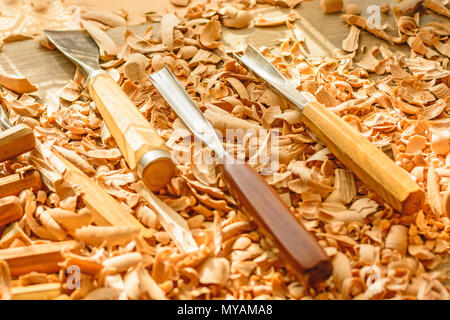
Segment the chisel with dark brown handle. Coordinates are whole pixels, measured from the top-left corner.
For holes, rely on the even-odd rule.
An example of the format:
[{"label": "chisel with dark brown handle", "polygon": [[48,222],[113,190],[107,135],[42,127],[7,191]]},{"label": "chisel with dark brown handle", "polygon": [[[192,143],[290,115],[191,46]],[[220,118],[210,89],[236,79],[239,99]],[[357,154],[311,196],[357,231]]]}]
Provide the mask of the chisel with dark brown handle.
[{"label": "chisel with dark brown handle", "polygon": [[60,51],[80,68],[87,77],[87,81],[90,94],[96,105],[103,119],[131,170],[135,170],[146,185],[153,191],[158,191],[169,183],[175,172],[175,166],[171,160],[167,147],[164,142],[118,84],[104,71],[99,67],[99,48],[93,39],[83,31],[43,31],[47,37],[56,47]]},{"label": "chisel with dark brown handle", "polygon": [[415,213],[422,208],[425,196],[424,192],[410,176],[401,168],[396,165],[392,160],[358,132],[338,116],[316,101],[314,96],[308,92],[300,92],[263,56],[252,46],[248,45],[245,54],[241,56],[234,54],[235,58],[248,69],[268,84],[302,112],[302,121],[316,136],[319,140],[323,141],[333,154],[355,174],[395,209],[407,215]]},{"label": "chisel with dark brown handle", "polygon": [[200,139],[214,151],[221,161],[220,169],[231,192],[242,206],[245,212],[251,215],[265,233],[275,244],[280,250],[281,256],[293,272],[300,277],[306,274],[310,284],[326,279],[331,273],[332,268],[328,257],[318,242],[293,215],[274,190],[265,182],[261,176],[245,163],[237,163],[233,157],[227,153],[213,128],[180,83],[169,69],[165,68],[149,76],[154,86],[189,128],[195,136]]}]

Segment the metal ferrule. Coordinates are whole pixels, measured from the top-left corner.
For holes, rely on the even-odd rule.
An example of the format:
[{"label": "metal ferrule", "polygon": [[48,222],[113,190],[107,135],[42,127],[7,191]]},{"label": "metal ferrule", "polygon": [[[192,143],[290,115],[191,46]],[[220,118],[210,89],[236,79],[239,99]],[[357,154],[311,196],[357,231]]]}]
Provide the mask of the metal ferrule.
[{"label": "metal ferrule", "polygon": [[101,69],[97,69],[90,72],[87,78],[87,85],[89,85],[92,80],[98,76],[104,74],[108,74],[107,72]]},{"label": "metal ferrule", "polygon": [[144,171],[147,167],[149,164],[162,158],[167,158],[171,159],[170,155],[167,151],[159,150],[153,150],[148,152],[138,161],[137,165],[136,170],[140,178],[142,178]]}]

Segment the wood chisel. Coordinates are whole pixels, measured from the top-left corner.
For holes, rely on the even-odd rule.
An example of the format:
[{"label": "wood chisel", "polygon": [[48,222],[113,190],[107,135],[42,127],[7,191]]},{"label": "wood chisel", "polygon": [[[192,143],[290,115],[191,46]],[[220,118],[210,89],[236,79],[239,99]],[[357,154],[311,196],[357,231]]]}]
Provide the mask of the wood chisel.
[{"label": "wood chisel", "polygon": [[301,111],[302,121],[318,139],[324,142],[331,152],[357,176],[395,209],[407,215],[418,212],[422,208],[426,194],[409,175],[406,171],[396,165],[391,159],[353,128],[339,117],[324,106],[318,103],[311,93],[298,91],[267,59],[252,46],[248,45],[244,55],[240,56],[234,53],[234,57],[245,67],[267,83],[275,90]]},{"label": "wood chisel", "polygon": [[155,87],[191,131],[197,137],[213,150],[220,160],[219,168],[230,191],[235,197],[246,212],[252,216],[266,234],[276,245],[280,250],[281,256],[293,273],[301,277],[306,274],[310,284],[326,279],[331,273],[332,268],[329,258],[312,234],[305,229],[297,220],[278,195],[264,180],[257,172],[245,163],[238,163],[224,148],[221,141],[210,124],[181,84],[167,66],[166,67],[161,70],[148,76]]},{"label": "wood chisel", "polygon": [[84,31],[74,30],[76,31],[44,31],[45,36],[55,45],[55,47],[80,68],[87,77],[87,84],[91,96],[104,121],[116,142],[131,170],[135,170],[146,185],[153,191],[158,191],[169,183],[175,172],[175,166],[170,157],[169,150],[162,139],[156,132],[121,88],[99,65],[99,48],[93,39]]}]

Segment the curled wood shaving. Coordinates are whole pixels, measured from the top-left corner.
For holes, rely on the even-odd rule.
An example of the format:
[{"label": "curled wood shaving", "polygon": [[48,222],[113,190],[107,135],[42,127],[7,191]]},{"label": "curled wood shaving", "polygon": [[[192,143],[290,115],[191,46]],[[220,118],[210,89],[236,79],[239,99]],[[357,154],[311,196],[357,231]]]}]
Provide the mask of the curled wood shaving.
[{"label": "curled wood shaving", "polygon": [[354,25],[366,30],[374,35],[391,43],[397,44],[401,44],[405,42],[408,36],[404,35],[399,37],[394,37],[387,34],[384,30],[373,28],[368,27],[367,24],[366,20],[362,17],[356,15],[350,14],[344,14],[342,17],[345,22],[350,25]]},{"label": "curled wood shaving", "polygon": [[448,155],[450,152],[450,135],[449,133],[444,131],[445,132],[440,132],[434,133],[432,134],[431,143],[431,147],[434,152],[438,154],[444,155]]},{"label": "curled wood shaving", "polygon": [[347,51],[351,52],[355,51],[358,47],[359,38],[360,30],[359,28],[353,25],[352,25],[349,33],[346,39],[343,40],[342,44],[342,48]]},{"label": "curled wood shaving", "polygon": [[139,263],[143,262],[143,257],[140,253],[136,252],[130,252],[132,253],[128,253],[107,259],[102,263],[104,267],[112,269],[118,272],[122,272],[126,271],[130,268],[132,267],[136,267]]},{"label": "curled wood shaving", "polygon": [[335,169],[335,177],[334,186],[335,190],[328,196],[327,201],[336,201],[341,202],[344,204],[348,204],[353,200],[357,193],[353,174],[347,170],[339,169]]},{"label": "curled wood shaving", "polygon": [[47,209],[47,213],[58,223],[68,231],[73,231],[84,226],[90,225],[94,220],[90,210],[85,208],[81,210],[77,213],[59,208],[51,208]]},{"label": "curled wood shaving", "polygon": [[38,90],[39,89],[32,84],[30,82],[27,78],[23,78],[10,75],[2,73],[0,73],[0,85],[8,89],[20,94],[25,93],[29,93],[34,92]]},{"label": "curled wood shaving", "polygon": [[341,11],[343,8],[343,0],[321,0],[320,2],[320,6],[322,10],[323,13],[326,14],[335,13]]},{"label": "curled wood shaving", "polygon": [[98,288],[91,291],[87,294],[87,296],[82,300],[118,300],[119,297],[121,292],[119,289],[113,288],[104,287],[102,288]]},{"label": "curled wood shaving", "polygon": [[126,24],[126,20],[122,17],[116,14],[109,11],[103,10],[98,9],[90,7],[91,8],[82,8],[80,12],[81,18],[88,20],[94,20],[102,23],[111,27],[118,27],[122,26]]},{"label": "curled wood shaving", "polygon": [[426,0],[425,3],[426,6],[431,10],[439,14],[448,17],[446,18],[450,18],[450,10],[444,5],[438,1],[436,0]]},{"label": "curled wood shaving", "polygon": [[145,71],[147,66],[149,62],[149,59],[142,54],[140,53],[134,53],[129,56],[126,60],[126,62],[124,66],[124,75],[130,80],[135,82],[143,80],[145,77],[146,72]]},{"label": "curled wood shaving", "polygon": [[290,13],[283,16],[271,17],[256,17],[255,20],[255,26],[260,27],[271,27],[275,26],[284,25],[288,22],[292,22],[296,20],[298,16],[294,13]]},{"label": "curled wood shaving", "polygon": [[209,49],[214,49],[220,46],[222,44],[216,40],[220,39],[221,33],[221,26],[220,22],[215,20],[211,20],[204,26],[201,34],[200,35],[200,43],[205,47]]},{"label": "curled wood shaving", "polygon": [[408,230],[405,226],[399,225],[394,225],[390,228],[389,232],[386,237],[386,248],[392,249],[397,251],[402,254],[405,254],[408,246]]},{"label": "curled wood shaving", "polygon": [[333,273],[332,277],[335,284],[339,289],[342,288],[343,283],[346,279],[350,278],[352,274],[351,271],[350,261],[346,255],[340,252],[338,252],[332,261],[333,267]]},{"label": "curled wood shaving", "polygon": [[81,20],[82,25],[96,42],[101,50],[100,55],[103,56],[113,56],[117,54],[118,50],[116,45],[112,39],[108,36],[106,32],[102,30],[93,23],[89,21]]},{"label": "curled wood shaving", "polygon": [[72,163],[82,171],[88,174],[90,174],[95,173],[95,169],[83,158],[74,151],[54,145],[53,148],[58,152],[66,159]]},{"label": "curled wood shaving", "polygon": [[138,235],[140,231],[140,227],[130,227],[108,226],[85,226],[74,231],[74,236],[77,240],[86,242],[87,243],[96,246],[106,245],[107,246],[124,245],[128,243],[134,239],[134,237]]},{"label": "curled wood shaving", "polygon": [[161,23],[161,33],[160,31],[162,44],[168,48],[170,50],[172,50],[174,41],[174,28],[178,25],[178,21],[177,17],[173,14],[167,14],[162,16]]},{"label": "curled wood shaving", "polygon": [[229,277],[230,269],[230,265],[227,259],[223,258],[215,257],[211,257],[205,261],[202,265],[199,270],[199,277],[200,283],[209,284],[221,284],[221,285],[225,284]]},{"label": "curled wood shaving", "polygon": [[55,240],[61,241],[65,239],[67,234],[65,230],[54,220],[42,206],[38,206],[36,210],[36,217],[37,217],[44,228],[53,235],[50,239]]},{"label": "curled wood shaving", "polygon": [[220,14],[222,19],[222,23],[226,26],[231,28],[235,28],[239,29],[247,27],[253,20],[253,15],[249,12],[245,10],[240,10],[232,6],[226,6],[219,9],[218,13]]},{"label": "curled wood shaving", "polygon": [[411,15],[415,13],[419,8],[421,6],[422,0],[403,0],[399,2],[399,4],[394,7],[394,12],[397,16],[404,15]]},{"label": "curled wood shaving", "polygon": [[434,214],[438,216],[442,214],[442,204],[440,196],[440,188],[438,179],[439,179],[437,175],[436,174],[434,165],[432,164],[429,168],[427,176],[427,199],[430,206]]},{"label": "curled wood shaving", "polygon": [[177,6],[185,7],[189,5],[190,1],[191,0],[170,0],[171,3]]},{"label": "curled wood shaving", "polygon": [[351,3],[350,3],[345,6],[345,13],[348,14],[353,14],[358,15],[360,14],[360,10],[357,4]]},{"label": "curled wood shaving", "polygon": [[150,275],[146,269],[142,268],[138,268],[137,270],[137,274],[142,290],[150,299],[159,300],[165,300],[167,299],[164,293],[154,280]]}]

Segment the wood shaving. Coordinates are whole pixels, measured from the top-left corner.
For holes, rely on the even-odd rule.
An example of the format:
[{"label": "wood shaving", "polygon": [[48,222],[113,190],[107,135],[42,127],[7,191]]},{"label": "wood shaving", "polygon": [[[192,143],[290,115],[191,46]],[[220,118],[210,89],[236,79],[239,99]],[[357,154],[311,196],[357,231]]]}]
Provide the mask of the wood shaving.
[{"label": "wood shaving", "polygon": [[350,25],[354,25],[366,30],[371,33],[378,37],[391,43],[397,44],[401,44],[405,42],[407,38],[406,35],[403,35],[398,37],[394,37],[388,34],[383,30],[374,28],[370,28],[367,24],[366,19],[357,15],[351,14],[344,14],[342,17],[345,22]]},{"label": "wood shaving", "polygon": [[322,10],[323,13],[326,14],[335,13],[341,11],[343,8],[343,0],[321,0],[320,2],[320,6]]},{"label": "wood shaving", "polygon": [[343,40],[342,44],[342,48],[347,51],[352,52],[358,49],[360,29],[356,26],[352,25],[349,33],[346,39]]},{"label": "wood shaving", "polygon": [[80,12],[81,18],[88,20],[94,20],[102,23],[108,26],[113,27],[117,27],[122,26],[126,24],[126,20],[123,17],[109,11],[103,10],[98,9],[90,7],[91,8],[82,8]]},{"label": "wood shaving", "polygon": [[0,85],[15,92],[20,94],[25,93],[29,93],[34,92],[38,90],[34,85],[30,83],[28,79],[24,78],[21,78],[6,74],[2,73],[0,73]]},{"label": "wood shaving", "polygon": [[396,250],[403,255],[407,253],[406,252],[408,245],[408,240],[407,236],[408,229],[404,226],[398,225],[394,225],[390,228],[389,232],[386,237],[386,248],[393,249],[391,250]]},{"label": "wood shaving", "polygon": [[170,0],[171,3],[178,6],[185,7],[190,4],[190,0]]},{"label": "wood shaving", "polygon": [[358,6],[357,5],[353,3],[350,3],[346,5],[344,10],[346,14],[353,14],[358,15],[360,14],[360,10]]},{"label": "wood shaving", "polygon": [[230,265],[227,259],[221,258],[211,257],[205,261],[202,265],[199,270],[199,277],[200,283],[207,284],[221,284],[221,285],[225,284],[229,277],[230,269]]},{"label": "wood shaving", "polygon": [[102,30],[92,22],[86,20],[82,20],[82,25],[96,42],[100,49],[100,56],[105,57],[110,55],[114,55],[117,53],[117,49],[116,45],[112,39],[107,35],[105,31]]},{"label": "wood shaving", "polygon": [[200,43],[205,47],[209,49],[214,49],[220,46],[221,44],[222,43],[215,41],[219,39],[220,39],[221,33],[221,26],[220,22],[215,20],[211,20],[204,26],[201,34],[200,35]]},{"label": "wood shaving", "polygon": [[232,6],[226,6],[219,9],[218,13],[221,15],[222,23],[227,27],[239,29],[247,27],[253,20],[253,15],[249,12],[245,10],[240,10]]},{"label": "wood shaving", "polygon": [[448,17],[446,18],[450,18],[450,10],[444,5],[438,1],[436,0],[426,0],[425,3],[426,7],[431,10],[439,14]]},{"label": "wood shaving", "polygon": [[255,20],[255,26],[260,27],[271,27],[275,26],[284,25],[288,22],[292,22],[296,20],[297,18],[296,14],[295,13],[291,13],[283,16],[273,17],[264,18],[266,17],[256,17]]},{"label": "wood shaving", "polygon": [[107,246],[124,245],[128,243],[134,239],[134,237],[138,235],[140,230],[136,227],[95,226],[89,225],[91,226],[85,226],[74,231],[74,236],[77,240],[86,242],[87,243],[96,246],[106,245]]},{"label": "wood shaving", "polygon": [[411,15],[417,11],[421,5],[422,1],[420,0],[403,0],[399,2],[399,4],[394,7],[394,13],[397,15]]},{"label": "wood shaving", "polygon": [[170,50],[172,49],[174,40],[174,34],[173,36],[175,26],[178,25],[178,20],[176,16],[172,14],[167,14],[162,17],[161,22],[161,36],[162,44],[168,48]]}]

